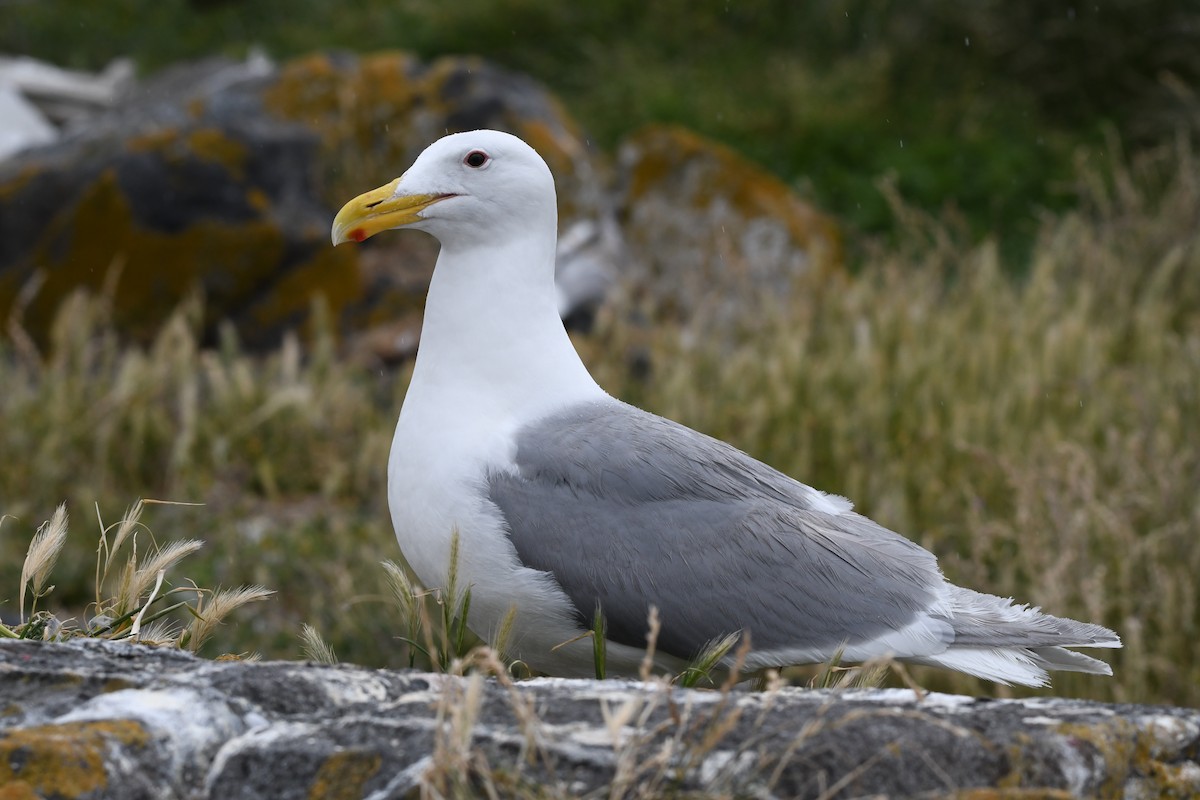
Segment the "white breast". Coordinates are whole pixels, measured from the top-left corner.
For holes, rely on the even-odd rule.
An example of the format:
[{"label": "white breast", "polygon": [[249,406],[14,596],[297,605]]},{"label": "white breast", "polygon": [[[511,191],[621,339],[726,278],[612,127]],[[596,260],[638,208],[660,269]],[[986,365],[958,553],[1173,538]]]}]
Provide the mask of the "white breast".
[{"label": "white breast", "polygon": [[544,671],[593,676],[591,642],[582,642],[553,651],[555,647],[578,636],[581,631],[568,598],[549,574],[522,566],[505,527],[500,510],[487,499],[486,476],[492,470],[513,468],[515,424],[472,408],[454,408],[422,402],[420,391],[410,389],[395,432],[389,463],[388,499],[397,538],[405,559],[426,588],[446,589],[451,540],[456,530],[459,537],[458,586],[472,590],[468,624],[475,633],[491,642],[511,607],[518,609],[507,654]]}]

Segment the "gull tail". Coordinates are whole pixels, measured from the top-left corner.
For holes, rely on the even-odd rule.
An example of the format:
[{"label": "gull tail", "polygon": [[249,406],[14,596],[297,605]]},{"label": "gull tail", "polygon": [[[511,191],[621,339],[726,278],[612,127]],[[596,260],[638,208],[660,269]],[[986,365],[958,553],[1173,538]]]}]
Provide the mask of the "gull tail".
[{"label": "gull tail", "polygon": [[1103,661],[1066,649],[1074,647],[1120,648],[1122,644],[1118,634],[1102,626],[1044,614],[1038,608],[1016,604],[1011,600],[951,585],[949,598],[950,622],[955,634],[955,640],[941,653],[907,659],[912,662],[952,669],[1004,684],[1018,684],[1036,687],[1049,685],[1049,671],[1069,671],[1111,676],[1111,667]]}]

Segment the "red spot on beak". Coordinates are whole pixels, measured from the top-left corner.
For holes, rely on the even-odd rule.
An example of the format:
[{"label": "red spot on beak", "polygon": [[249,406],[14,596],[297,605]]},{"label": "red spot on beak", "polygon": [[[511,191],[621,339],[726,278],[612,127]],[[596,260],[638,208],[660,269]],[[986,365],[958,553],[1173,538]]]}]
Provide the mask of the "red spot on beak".
[{"label": "red spot on beak", "polygon": [[357,228],[349,232],[349,237],[355,241],[360,243],[367,238],[366,232],[361,228]]}]

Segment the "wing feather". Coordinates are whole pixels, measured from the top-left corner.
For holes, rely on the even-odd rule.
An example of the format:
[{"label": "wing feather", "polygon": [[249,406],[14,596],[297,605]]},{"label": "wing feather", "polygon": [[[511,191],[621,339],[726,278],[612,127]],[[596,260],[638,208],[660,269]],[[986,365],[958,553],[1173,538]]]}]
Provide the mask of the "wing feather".
[{"label": "wing feather", "polygon": [[854,512],[829,513],[830,499],[724,443],[615,400],[579,405],[528,426],[518,433],[514,470],[489,474],[488,494],[503,514],[518,555],[526,565],[551,573],[571,600],[585,628],[598,605],[606,616],[611,640],[643,647],[649,608],[657,607],[663,624],[658,643],[662,651],[687,659],[713,639],[738,631],[748,631],[757,650],[812,648],[833,650],[843,643],[862,642],[903,627],[939,603],[945,584],[932,554]]}]

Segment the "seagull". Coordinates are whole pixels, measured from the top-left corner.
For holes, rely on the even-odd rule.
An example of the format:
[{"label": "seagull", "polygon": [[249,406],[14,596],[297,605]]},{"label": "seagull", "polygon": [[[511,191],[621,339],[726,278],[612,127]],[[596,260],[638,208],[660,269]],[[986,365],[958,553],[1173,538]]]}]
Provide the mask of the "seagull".
[{"label": "seagull", "polygon": [[598,611],[605,621],[607,671],[635,675],[646,654],[651,609],[661,620],[654,650],[658,664],[677,669],[722,638],[738,634],[750,642],[743,669],[756,670],[830,661],[860,662],[879,657],[946,668],[1004,684],[1047,685],[1051,669],[1111,675],[1109,664],[1066,648],[1119,648],[1120,638],[1105,627],[1044,614],[1039,609],[949,583],[932,553],[854,511],[850,501],[807,486],[717,439],[612,398],[592,378],[563,329],[554,279],[558,210],[552,173],[534,149],[509,133],[482,130],[445,136],[431,144],[402,176],[347,203],[334,218],[332,242],[362,241],[385,230],[408,227],[433,235],[442,245],[428,291],[417,359],[397,424],[388,466],[388,504],[403,557],[425,587],[445,589],[455,539],[458,582],[471,588],[468,626],[487,640],[515,609],[505,653],[546,674],[591,678],[597,670],[588,632]]}]

